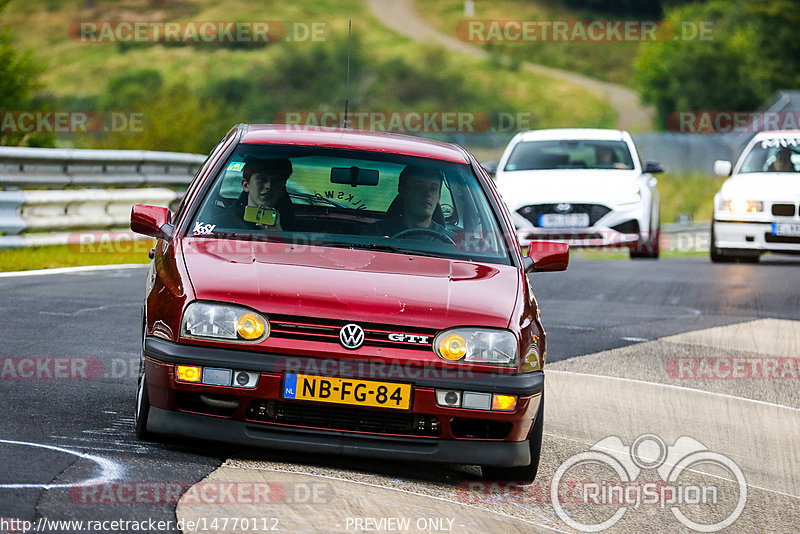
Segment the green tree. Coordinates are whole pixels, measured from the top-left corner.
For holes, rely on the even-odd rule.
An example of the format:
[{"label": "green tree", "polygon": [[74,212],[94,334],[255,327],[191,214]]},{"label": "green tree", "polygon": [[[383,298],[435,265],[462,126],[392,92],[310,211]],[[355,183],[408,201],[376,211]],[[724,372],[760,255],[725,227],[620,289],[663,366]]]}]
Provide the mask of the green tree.
[{"label": "green tree", "polygon": [[[36,78],[41,69],[35,64],[30,52],[20,53],[12,46],[8,28],[4,25],[0,25],[0,112],[31,110],[32,98],[35,90],[39,88]],[[52,134],[24,133],[18,132],[13,130],[9,132],[0,131],[0,145],[43,146],[52,146],[53,142]],[[0,0],[0,13],[5,8],[10,0]]]},{"label": "green tree", "polygon": [[105,148],[169,151],[197,153],[205,154],[209,152],[232,125],[225,123],[219,106],[199,96],[184,83],[164,87],[149,97],[147,101],[136,106],[125,112],[127,121],[124,129],[111,133],[96,140],[97,146]]},{"label": "green tree", "polygon": [[[677,39],[643,44],[635,63],[635,78],[643,100],[656,106],[658,123],[663,129],[670,113],[680,110],[755,110],[777,90],[797,87],[800,83],[800,45],[796,38],[796,28],[800,26],[800,14],[791,0],[711,0],[705,3],[690,5],[669,10],[665,19],[673,26]],[[704,37],[700,33],[692,39],[684,39],[683,27],[710,28],[710,33]]]}]

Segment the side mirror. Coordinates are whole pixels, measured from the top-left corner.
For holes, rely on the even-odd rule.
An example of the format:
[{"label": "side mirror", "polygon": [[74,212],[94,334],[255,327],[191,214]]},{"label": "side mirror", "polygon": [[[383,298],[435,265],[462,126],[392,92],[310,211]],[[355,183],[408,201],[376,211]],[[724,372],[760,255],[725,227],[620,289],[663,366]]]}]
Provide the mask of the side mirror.
[{"label": "side mirror", "polygon": [[722,160],[716,160],[713,167],[715,175],[720,176],[726,177],[731,175],[732,169],[732,164],[730,161]]},{"label": "side mirror", "polygon": [[170,212],[168,208],[148,205],[133,205],[131,213],[131,221],[130,226],[131,230],[139,234],[157,238],[168,237],[171,228],[168,224],[170,216]]},{"label": "side mirror", "polygon": [[646,173],[655,174],[664,172],[665,169],[661,163],[653,161],[646,161],[644,172]]},{"label": "side mirror", "polygon": [[483,168],[489,175],[494,176],[496,173],[498,166],[498,162],[494,161],[489,161],[485,162],[482,162],[481,165]]},{"label": "side mirror", "polygon": [[545,241],[534,241],[529,244],[527,256],[524,263],[525,273],[534,272],[548,272],[563,271],[567,269],[569,262],[569,245],[565,243]]}]

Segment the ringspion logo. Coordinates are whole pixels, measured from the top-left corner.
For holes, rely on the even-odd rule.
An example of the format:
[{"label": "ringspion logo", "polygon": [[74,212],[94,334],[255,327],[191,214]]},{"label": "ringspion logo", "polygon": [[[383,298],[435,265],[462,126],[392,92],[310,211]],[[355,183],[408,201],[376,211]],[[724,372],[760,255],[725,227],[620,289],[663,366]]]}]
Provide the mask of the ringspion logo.
[{"label": "ringspion logo", "polygon": [[[743,511],[747,497],[747,485],[743,473],[737,464],[727,456],[710,450],[695,438],[680,436],[673,445],[667,445],[662,438],[653,434],[642,434],[628,446],[618,436],[610,436],[596,443],[587,451],[572,456],[559,466],[554,475],[550,490],[550,500],[559,518],[570,527],[582,532],[600,532],[617,524],[627,512],[645,506],[652,506],[670,510],[676,520],[689,529],[701,532],[716,532],[728,527],[736,521]],[[577,504],[574,491],[566,501],[560,489],[580,480],[580,498]],[[652,471],[657,473],[659,480],[640,480],[640,474]],[[713,473],[697,481],[697,471]],[[692,513],[698,506],[706,512],[700,517]],[[606,506],[609,512],[597,514],[598,506]],[[733,480],[727,487],[721,483],[722,479]],[[598,473],[610,473],[610,477],[598,477]]]}]

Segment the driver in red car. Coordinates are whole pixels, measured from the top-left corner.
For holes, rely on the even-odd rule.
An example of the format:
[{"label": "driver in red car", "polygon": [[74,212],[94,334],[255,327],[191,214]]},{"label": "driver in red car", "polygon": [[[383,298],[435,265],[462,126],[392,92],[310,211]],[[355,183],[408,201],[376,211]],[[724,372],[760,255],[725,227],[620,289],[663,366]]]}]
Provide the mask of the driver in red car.
[{"label": "driver in red car", "polygon": [[387,210],[387,218],[366,227],[364,233],[369,235],[394,236],[404,231],[417,228],[427,229],[449,237],[449,233],[444,226],[444,219],[439,204],[443,179],[441,172],[434,169],[422,166],[408,165],[399,175],[398,195]]}]

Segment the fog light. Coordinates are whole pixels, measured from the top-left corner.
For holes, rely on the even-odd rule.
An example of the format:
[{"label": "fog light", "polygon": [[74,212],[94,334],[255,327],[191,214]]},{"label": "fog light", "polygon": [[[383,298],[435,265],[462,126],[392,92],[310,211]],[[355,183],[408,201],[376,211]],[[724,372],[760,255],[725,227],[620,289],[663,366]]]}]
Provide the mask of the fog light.
[{"label": "fog light", "polygon": [[437,404],[440,406],[451,407],[461,407],[461,392],[453,390],[442,390],[436,389]]},{"label": "fog light", "polygon": [[482,410],[490,410],[492,403],[492,394],[488,393],[468,392],[464,392],[462,399],[462,407],[464,408]]},{"label": "fog light", "polygon": [[507,411],[511,411],[515,410],[517,401],[517,397],[512,395],[494,394],[492,402],[492,410]]},{"label": "fog light", "polygon": [[201,367],[195,366],[190,366],[178,365],[176,368],[176,376],[177,380],[188,382],[200,382],[201,378]]},{"label": "fog light", "polygon": [[236,385],[243,388],[247,388],[251,389],[257,387],[259,378],[259,373],[253,372],[243,371],[237,370],[233,372],[235,377],[234,380]]},{"label": "fog light", "polygon": [[210,368],[206,367],[203,371],[203,377],[202,382],[209,385],[230,386],[231,384],[232,372],[230,369],[218,368]]}]

